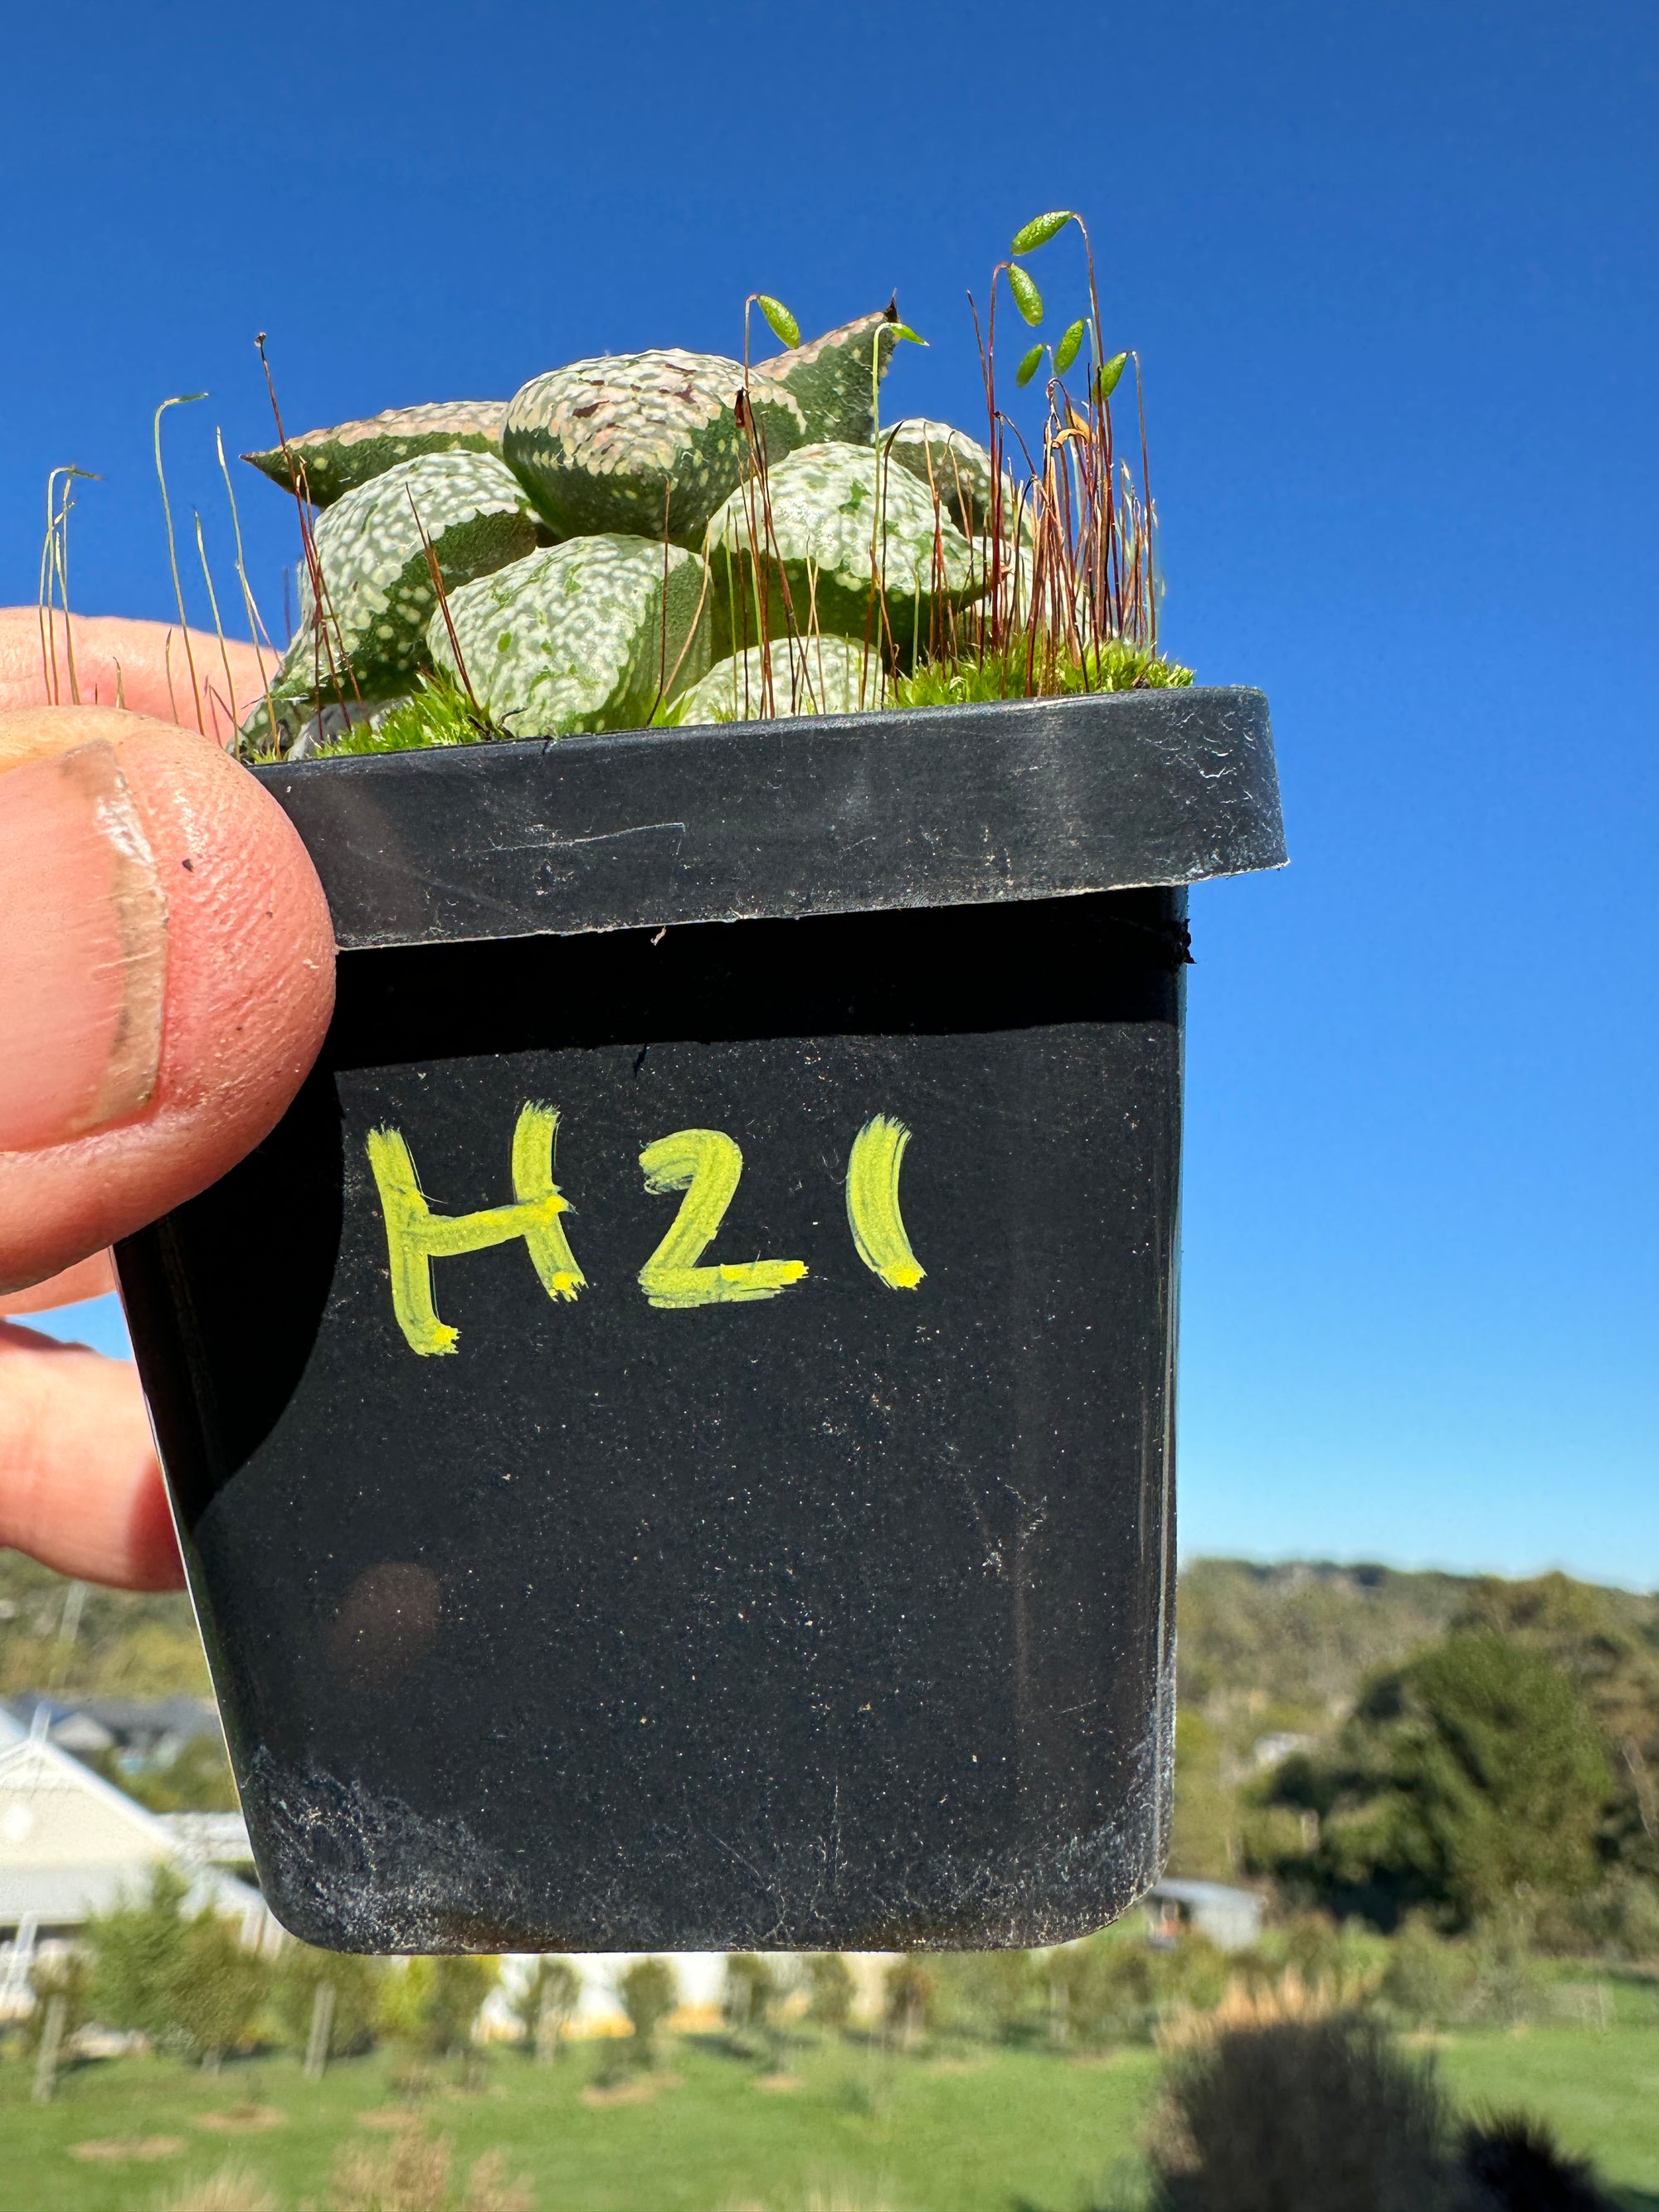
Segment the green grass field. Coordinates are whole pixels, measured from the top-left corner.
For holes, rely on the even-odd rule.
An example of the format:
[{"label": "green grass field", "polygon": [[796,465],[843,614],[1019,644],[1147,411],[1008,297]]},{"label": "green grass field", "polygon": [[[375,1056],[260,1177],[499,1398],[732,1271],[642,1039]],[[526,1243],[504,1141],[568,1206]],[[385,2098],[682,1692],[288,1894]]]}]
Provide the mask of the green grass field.
[{"label": "green grass field", "polygon": [[[456,2147],[456,2196],[470,2160],[498,2146],[532,2183],[537,2212],[796,2212],[813,2200],[848,2212],[1009,2212],[1016,2205],[1075,2212],[1133,2182],[1137,2136],[1155,2088],[1158,2063],[1150,2051],[1124,2051],[1097,2061],[1070,2061],[1041,2051],[981,2050],[899,2058],[859,2042],[796,2050],[791,2085],[771,2085],[711,2039],[671,2044],[644,2101],[594,2104],[590,2086],[602,2053],[589,2043],[544,2067],[499,2049],[482,2069],[482,2087],[464,2090],[453,2067],[437,2070],[422,2112]],[[4,2206],[30,2212],[152,2212],[232,2158],[254,2170],[285,2212],[334,2212],[329,2170],[342,2144],[384,2151],[397,2062],[382,2055],[337,2065],[319,2087],[307,2086],[289,2057],[239,2063],[213,2078],[167,2058],[127,2059],[84,2066],[66,2075],[51,2106],[30,2104],[28,2069],[19,2060],[0,2067]],[[1545,2112],[1572,2145],[1593,2152],[1634,2212],[1659,2212],[1659,2026],[1456,2035],[1437,2052],[1447,2081],[1463,2101]],[[141,2143],[155,2158],[110,2157],[108,2149]]]}]

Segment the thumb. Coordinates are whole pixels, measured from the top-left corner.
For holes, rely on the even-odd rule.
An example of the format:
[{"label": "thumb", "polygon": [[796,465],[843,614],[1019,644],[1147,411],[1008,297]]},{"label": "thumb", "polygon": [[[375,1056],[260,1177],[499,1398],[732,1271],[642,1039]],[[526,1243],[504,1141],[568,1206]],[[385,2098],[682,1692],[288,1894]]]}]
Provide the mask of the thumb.
[{"label": "thumb", "polygon": [[6,916],[0,951],[0,1292],[37,1282],[138,1227],[214,1181],[270,1132],[300,1086],[320,1046],[332,1010],[334,951],[325,900],[296,832],[256,780],[201,737],[114,708],[51,708],[0,715],[0,873]]}]

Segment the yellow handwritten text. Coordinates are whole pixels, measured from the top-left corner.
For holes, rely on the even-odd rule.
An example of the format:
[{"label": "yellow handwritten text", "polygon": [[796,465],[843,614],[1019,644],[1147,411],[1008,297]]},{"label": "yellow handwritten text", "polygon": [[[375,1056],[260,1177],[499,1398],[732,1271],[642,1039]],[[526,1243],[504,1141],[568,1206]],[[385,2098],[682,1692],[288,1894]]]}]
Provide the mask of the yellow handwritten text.
[{"label": "yellow handwritten text", "polygon": [[459,1216],[435,1215],[422,1192],[409,1146],[399,1131],[384,1127],[369,1133],[367,1151],[384,1213],[395,1316],[405,1339],[417,1355],[434,1356],[454,1352],[459,1332],[440,1320],[434,1304],[430,1265],[434,1260],[472,1253],[522,1238],[548,1296],[572,1301],[586,1282],[559,1219],[568,1206],[553,1180],[553,1155],[559,1115],[552,1107],[526,1103],[514,1127],[511,1166],[514,1202]]},{"label": "yellow handwritten text", "polygon": [[648,1190],[655,1195],[681,1189],[686,1194],[667,1234],[639,1273],[639,1281],[653,1307],[674,1310],[773,1297],[807,1275],[806,1263],[793,1260],[701,1266],[696,1264],[718,1230],[737,1188],[742,1170],[742,1150],[730,1135],[714,1130],[687,1128],[654,1141],[639,1156]]},{"label": "yellow handwritten text", "polygon": [[900,1212],[898,1189],[900,1170],[911,1132],[902,1121],[877,1115],[860,1129],[851,1150],[846,1184],[848,1217],[859,1256],[871,1271],[895,1290],[915,1290],[926,1273],[912,1249]]}]

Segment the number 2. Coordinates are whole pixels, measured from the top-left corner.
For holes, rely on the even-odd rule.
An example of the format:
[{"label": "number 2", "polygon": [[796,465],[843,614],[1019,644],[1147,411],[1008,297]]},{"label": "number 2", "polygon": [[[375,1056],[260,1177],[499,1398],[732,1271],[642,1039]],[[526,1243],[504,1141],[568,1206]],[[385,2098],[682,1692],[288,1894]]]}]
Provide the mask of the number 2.
[{"label": "number 2", "polygon": [[716,1234],[738,1187],[742,1170],[742,1152],[734,1139],[721,1131],[686,1128],[654,1141],[639,1155],[647,1189],[655,1195],[681,1190],[686,1194],[666,1235],[639,1272],[638,1279],[650,1304],[659,1309],[682,1310],[714,1304],[772,1298],[807,1275],[806,1263],[797,1260],[698,1265],[703,1253]]}]

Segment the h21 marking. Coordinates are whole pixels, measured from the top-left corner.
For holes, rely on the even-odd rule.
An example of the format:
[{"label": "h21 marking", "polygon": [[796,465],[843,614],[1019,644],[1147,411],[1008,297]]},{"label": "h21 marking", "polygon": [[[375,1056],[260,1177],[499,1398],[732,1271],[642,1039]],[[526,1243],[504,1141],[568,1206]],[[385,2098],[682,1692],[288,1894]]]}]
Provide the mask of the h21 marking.
[{"label": "h21 marking", "polygon": [[[510,1155],[514,1201],[463,1215],[435,1214],[422,1192],[409,1145],[399,1130],[385,1127],[371,1131],[366,1146],[385,1224],[394,1316],[410,1348],[422,1358],[455,1352],[459,1332],[440,1319],[434,1299],[432,1262],[522,1239],[549,1298],[573,1302],[588,1282],[569,1245],[562,1217],[572,1210],[554,1178],[554,1152],[560,1116],[555,1108],[529,1101],[518,1115]],[[794,1259],[703,1263],[703,1255],[718,1231],[740,1181],[744,1157],[735,1139],[716,1129],[682,1129],[653,1141],[638,1157],[651,1194],[684,1193],[668,1231],[637,1273],[648,1305],[665,1312],[774,1298],[807,1277],[806,1262]],[[846,1176],[846,1210],[855,1251],[866,1267],[892,1290],[915,1291],[926,1275],[911,1247],[899,1206],[899,1175],[910,1133],[902,1122],[879,1114],[863,1125],[853,1143]]]}]

